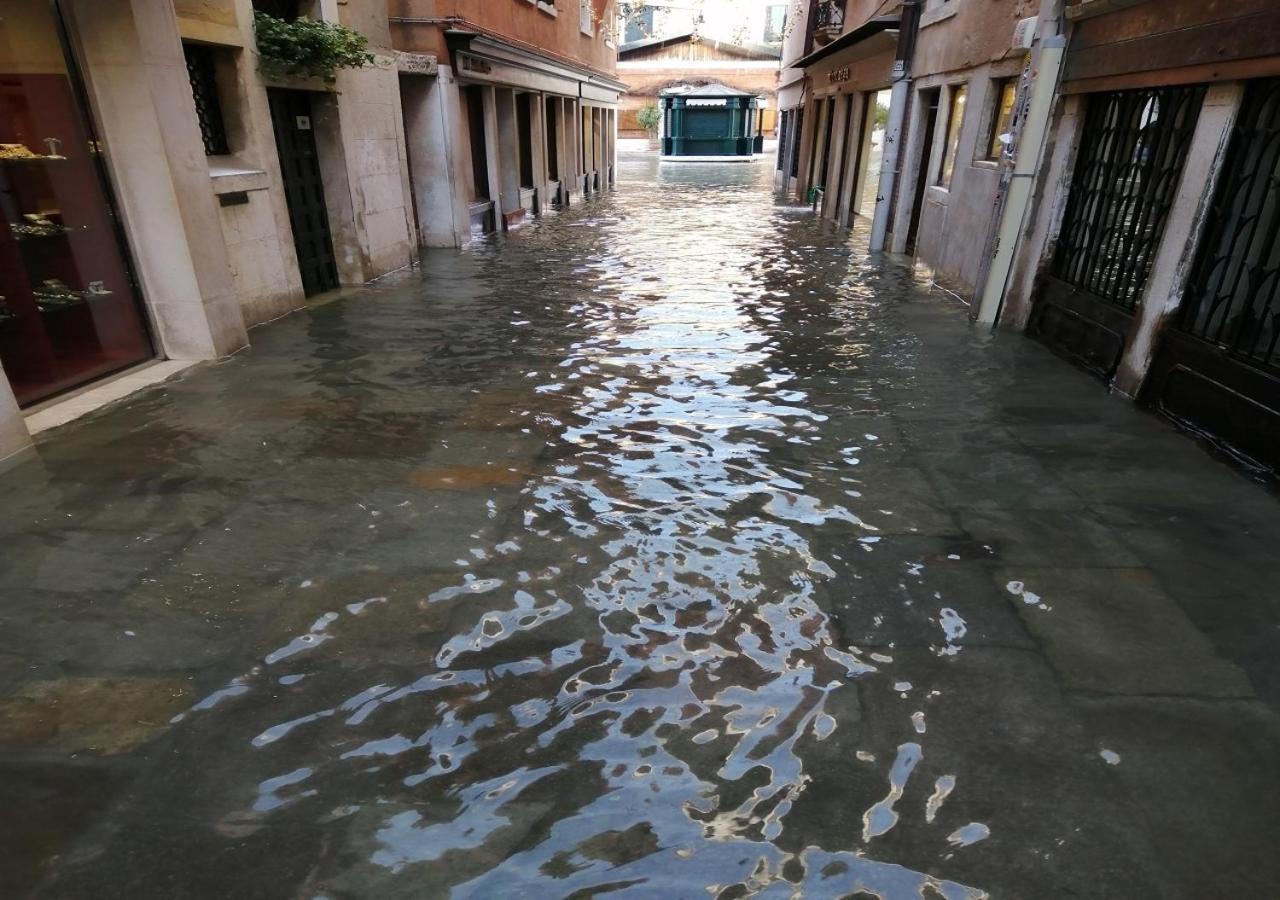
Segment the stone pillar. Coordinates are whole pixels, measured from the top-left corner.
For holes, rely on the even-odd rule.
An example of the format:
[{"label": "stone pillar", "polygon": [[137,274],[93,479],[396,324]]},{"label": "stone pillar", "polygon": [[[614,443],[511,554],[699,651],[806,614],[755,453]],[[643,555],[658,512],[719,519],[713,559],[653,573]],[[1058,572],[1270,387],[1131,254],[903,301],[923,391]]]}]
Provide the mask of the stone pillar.
[{"label": "stone pillar", "polygon": [[799,154],[795,182],[796,196],[803,202],[807,197],[807,190],[810,180],[809,164],[816,132],[818,106],[816,101],[811,95],[803,107],[803,115],[802,130],[798,136],[798,150]]},{"label": "stone pillar", "polygon": [[339,72],[331,109],[336,113],[335,127],[320,149],[322,156],[328,152],[341,172],[347,194],[338,205],[350,208],[349,217],[333,223],[333,239],[340,272],[347,258],[352,281],[362,283],[412,263],[416,241],[408,182],[398,75],[391,55],[378,54],[375,65]]},{"label": "stone pillar", "polygon": [[608,114],[609,126],[608,130],[609,150],[609,187],[616,187],[617,180],[618,108],[612,108]]},{"label": "stone pillar", "polygon": [[574,101],[568,98],[559,98],[560,105],[557,123],[559,130],[558,151],[560,155],[559,169],[561,181],[562,199],[564,203],[569,204],[577,197],[580,189],[576,179],[577,165],[576,161],[574,120],[575,114]]},{"label": "stone pillar", "polygon": [[172,359],[206,359],[226,355],[247,344],[247,335],[234,285],[188,79],[172,0],[130,0],[120,3],[74,0],[67,6],[84,60],[87,87],[108,155],[109,168],[145,300],[156,330],[162,354]]},{"label": "stone pillar", "polygon": [[856,211],[857,199],[854,195],[861,182],[862,172],[866,167],[868,153],[862,152],[865,115],[865,93],[856,91],[852,96],[844,142],[846,161],[839,190],[841,200],[835,214],[836,220],[842,227],[850,224],[852,214]]},{"label": "stone pillar", "polygon": [[467,135],[462,123],[463,114],[456,82],[449,67],[440,66],[437,77],[421,75],[401,77],[402,100],[405,114],[405,135],[412,179],[412,194],[417,212],[420,242],[425,246],[461,247],[470,237],[469,204],[469,171],[464,164],[469,158],[469,148],[464,145]]},{"label": "stone pillar", "polygon": [[521,214],[519,137],[514,92],[507,88],[494,88],[498,151],[500,163],[498,173],[502,208],[504,215],[518,218]]},{"label": "stone pillar", "polygon": [[546,97],[540,93],[530,93],[528,98],[530,113],[530,145],[532,156],[532,169],[536,188],[535,213],[540,214],[551,201],[550,190],[550,179],[546,149],[546,124],[545,119]]},{"label": "stone pillar", "polygon": [[1081,95],[1068,95],[1062,99],[1035,180],[1026,230],[1020,232],[1018,244],[1014,251],[1010,277],[1004,292],[1003,307],[997,319],[999,325],[1019,330],[1025,329],[1030,316],[1032,295],[1038,275],[1049,263],[1052,257],[1068,199],[1083,124],[1085,98]]},{"label": "stone pillar", "polygon": [[823,196],[821,212],[822,217],[833,220],[838,220],[838,201],[842,198],[841,186],[846,165],[844,157],[850,146],[846,140],[848,126],[847,99],[845,94],[835,94],[832,99],[832,125],[830,131],[832,145],[828,154],[828,170],[825,176],[826,189]]},{"label": "stone pillar", "polygon": [[568,170],[572,175],[575,194],[584,193],[582,146],[582,127],[583,121],[581,107],[581,101],[571,99],[568,103],[570,117],[568,125],[570,139],[567,144],[571,154],[571,165]]},{"label": "stone pillar", "polygon": [[1213,193],[1222,169],[1236,118],[1243,100],[1245,85],[1242,81],[1209,85],[1194,131],[1179,185],[1151,271],[1126,341],[1126,346],[1114,380],[1114,389],[1130,397],[1136,397],[1146,376],[1160,333],[1180,305],[1195,259],[1200,236],[1211,209]]},{"label": "stone pillar", "polygon": [[483,120],[487,165],[487,179],[489,195],[494,207],[495,226],[500,229],[503,215],[506,210],[501,198],[502,185],[501,176],[501,143],[496,106],[496,88],[486,85],[481,88],[483,99]]}]

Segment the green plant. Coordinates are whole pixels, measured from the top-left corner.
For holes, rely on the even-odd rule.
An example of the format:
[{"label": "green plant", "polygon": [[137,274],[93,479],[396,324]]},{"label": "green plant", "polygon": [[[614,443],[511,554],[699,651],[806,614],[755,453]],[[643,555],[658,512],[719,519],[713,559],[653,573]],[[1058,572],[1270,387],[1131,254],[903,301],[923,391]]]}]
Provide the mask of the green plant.
[{"label": "green plant", "polygon": [[289,22],[255,11],[254,22],[255,35],[259,56],[259,69],[270,78],[284,77],[332,79],[339,68],[358,68],[374,63],[374,56],[367,51],[367,39],[360,33],[343,26],[302,18]]},{"label": "green plant", "polygon": [[657,129],[661,121],[661,115],[656,105],[652,104],[648,104],[637,111],[636,117],[637,123],[651,135],[656,134]]}]

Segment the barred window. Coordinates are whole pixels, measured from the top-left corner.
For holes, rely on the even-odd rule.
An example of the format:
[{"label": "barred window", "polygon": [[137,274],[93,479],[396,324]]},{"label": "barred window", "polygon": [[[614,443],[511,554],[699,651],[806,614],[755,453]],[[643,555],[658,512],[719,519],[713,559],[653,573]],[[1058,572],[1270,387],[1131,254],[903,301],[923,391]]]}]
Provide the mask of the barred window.
[{"label": "barred window", "polygon": [[206,155],[211,156],[229,154],[229,149],[225,125],[216,82],[215,52],[210,46],[184,42],[183,46],[187,70]]}]

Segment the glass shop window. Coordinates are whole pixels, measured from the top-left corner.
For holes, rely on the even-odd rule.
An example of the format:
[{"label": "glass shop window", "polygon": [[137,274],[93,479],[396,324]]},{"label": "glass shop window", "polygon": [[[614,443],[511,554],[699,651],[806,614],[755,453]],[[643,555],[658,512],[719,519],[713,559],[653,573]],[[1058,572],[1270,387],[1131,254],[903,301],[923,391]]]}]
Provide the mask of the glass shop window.
[{"label": "glass shop window", "polygon": [[117,218],[107,201],[101,144],[89,127],[76,77],[64,54],[61,24],[48,0],[5,0],[0,21],[0,224],[0,361],[20,404],[26,406],[153,356],[149,336],[121,245]]}]

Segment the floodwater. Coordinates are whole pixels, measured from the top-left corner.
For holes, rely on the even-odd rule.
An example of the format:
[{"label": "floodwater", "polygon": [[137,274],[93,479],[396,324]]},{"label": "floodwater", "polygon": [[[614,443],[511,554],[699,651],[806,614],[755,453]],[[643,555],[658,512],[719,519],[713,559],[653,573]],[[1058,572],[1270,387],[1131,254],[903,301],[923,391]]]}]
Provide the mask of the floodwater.
[{"label": "floodwater", "polygon": [[962,308],[898,261],[868,257],[861,234],[831,228],[771,195],[769,164],[673,167],[624,156],[620,190],[464,252],[429,252],[420,268],[254,331],[253,346],[41,438],[38,454],[0,477],[0,895],[58,898],[672,897],[1135,898],[1274,897],[1280,884],[1279,506],[1265,489],[1020,335],[991,336],[969,326]]}]

